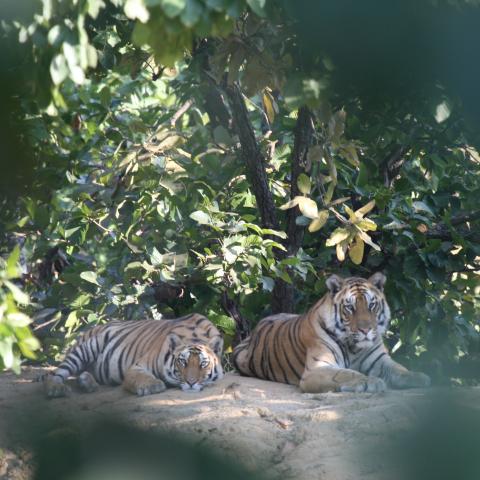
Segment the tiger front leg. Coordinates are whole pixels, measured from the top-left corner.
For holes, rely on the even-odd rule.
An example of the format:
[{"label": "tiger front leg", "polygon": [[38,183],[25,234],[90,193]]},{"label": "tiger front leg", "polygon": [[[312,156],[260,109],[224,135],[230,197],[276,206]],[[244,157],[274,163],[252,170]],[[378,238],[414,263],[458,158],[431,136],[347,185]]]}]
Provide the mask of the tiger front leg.
[{"label": "tiger front leg", "polygon": [[142,396],[160,393],[166,390],[166,386],[164,382],[156,377],[146,369],[140,366],[135,366],[127,370],[122,385],[124,389],[139,396]]},{"label": "tiger front leg", "polygon": [[305,370],[300,382],[299,386],[302,392],[307,393],[344,392],[382,392],[386,390],[386,384],[382,379],[373,377],[368,377],[354,370],[331,366],[321,366],[310,370]]},{"label": "tiger front leg", "polygon": [[65,380],[62,375],[56,374],[46,374],[42,380],[44,389],[46,397],[50,399],[55,398],[63,397],[69,394],[71,389],[66,385]]},{"label": "tiger front leg", "polygon": [[410,371],[406,368],[393,360],[389,356],[385,356],[381,365],[380,366],[380,375],[386,382],[389,387],[395,389],[422,388],[430,387],[431,381],[429,376],[421,372]]}]

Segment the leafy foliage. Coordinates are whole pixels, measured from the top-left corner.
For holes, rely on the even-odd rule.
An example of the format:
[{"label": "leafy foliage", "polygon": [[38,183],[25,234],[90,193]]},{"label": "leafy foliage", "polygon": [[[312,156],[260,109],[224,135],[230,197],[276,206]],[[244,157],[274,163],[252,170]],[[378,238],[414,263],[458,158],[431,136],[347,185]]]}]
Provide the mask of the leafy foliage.
[{"label": "leafy foliage", "polygon": [[[412,83],[410,69],[398,68],[393,80],[362,55],[362,63],[348,53],[357,38],[337,38],[340,6],[323,0],[311,11],[293,1],[278,3],[254,0],[83,0],[64,2],[42,1],[43,10],[4,17],[4,45],[15,45],[19,60],[8,70],[16,73],[11,116],[22,133],[9,151],[32,151],[31,180],[12,175],[11,184],[27,186],[20,197],[6,198],[2,204],[5,237],[0,247],[4,254],[20,242],[28,270],[23,279],[33,301],[30,308],[49,356],[83,326],[120,318],[183,314],[195,310],[209,315],[231,338],[235,322],[223,312],[219,298],[224,292],[237,301],[243,314],[253,322],[270,312],[271,294],[279,284],[295,285],[295,311],[310,307],[325,291],[324,277],[332,272],[365,276],[380,269],[388,275],[387,294],[395,317],[389,340],[397,355],[455,359],[478,350],[480,221],[478,206],[479,140],[471,126],[477,112],[466,85],[407,56],[407,46],[384,51],[365,32],[357,42],[371,47],[374,61],[415,67],[422,75]],[[418,35],[426,11],[434,15],[433,29],[447,11],[458,25],[479,13],[478,4],[459,2],[456,9],[426,1],[410,36],[425,52],[424,37]],[[242,156],[246,153],[265,171],[278,225],[265,224],[259,213],[262,200]],[[359,8],[364,16],[376,5],[381,36],[389,46],[406,22],[386,30],[380,23],[394,13],[409,19],[410,9],[388,10],[375,1],[361,8],[349,2],[336,2],[349,5],[347,21]],[[247,112],[241,126],[232,120],[235,106],[228,93],[239,86]],[[313,133],[307,142],[299,109],[308,107]],[[302,238],[296,247],[286,232],[291,215]],[[435,44],[436,59],[446,52]],[[343,31],[358,33],[359,24]],[[316,18],[325,28],[313,28]]]},{"label": "leafy foliage", "polygon": [[10,255],[6,261],[0,258],[0,368],[10,368],[19,374],[20,368],[20,354],[31,359],[35,358],[34,352],[40,347],[39,342],[32,334],[28,326],[32,320],[24,313],[20,311],[19,306],[21,308],[29,303],[29,297],[14,282],[19,276],[18,262],[20,253],[17,247]]}]

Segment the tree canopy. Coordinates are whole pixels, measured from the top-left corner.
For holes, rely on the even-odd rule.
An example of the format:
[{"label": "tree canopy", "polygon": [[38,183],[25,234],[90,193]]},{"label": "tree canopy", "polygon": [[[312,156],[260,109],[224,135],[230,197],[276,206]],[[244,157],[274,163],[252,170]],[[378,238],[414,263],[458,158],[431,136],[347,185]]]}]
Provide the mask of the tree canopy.
[{"label": "tree canopy", "polygon": [[0,265],[0,355],[4,366],[18,368],[19,353],[32,357],[38,346],[27,327],[29,321],[18,305],[34,319],[31,328],[42,343],[44,358],[51,358],[84,326],[114,319],[181,315],[194,310],[207,314],[232,340],[237,320],[239,334],[270,312],[305,310],[325,293],[324,279],[331,273],[366,276],[381,269],[387,276],[386,294],[394,316],[387,341],[395,354],[414,362],[419,356],[448,376],[450,363],[479,353],[479,306],[480,210],[478,206],[480,162],[478,75],[480,8],[478,1],[321,0],[316,2],[256,0],[45,0],[29,4],[7,1],[2,5],[0,50],[2,155],[0,252],[6,261]]}]

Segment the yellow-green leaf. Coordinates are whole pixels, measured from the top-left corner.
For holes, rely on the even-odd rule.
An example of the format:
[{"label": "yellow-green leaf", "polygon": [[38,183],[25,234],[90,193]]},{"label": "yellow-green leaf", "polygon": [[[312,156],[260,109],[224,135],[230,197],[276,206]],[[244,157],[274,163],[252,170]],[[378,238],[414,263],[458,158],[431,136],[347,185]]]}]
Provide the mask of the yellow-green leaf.
[{"label": "yellow-green leaf", "polygon": [[344,208],[348,215],[351,222],[355,222],[359,220],[359,219],[356,215],[354,211],[349,207],[345,205]]},{"label": "yellow-green leaf", "polygon": [[372,200],[362,207],[355,212],[357,216],[361,218],[372,210],[375,206],[375,200]]},{"label": "yellow-green leaf", "polygon": [[319,230],[324,226],[327,221],[329,216],[329,212],[326,210],[321,210],[318,214],[317,218],[313,219],[308,228],[309,232],[315,232]]},{"label": "yellow-green leaf", "polygon": [[326,242],[326,246],[328,247],[336,245],[341,242],[348,238],[350,234],[349,230],[341,227],[334,230],[329,238]]},{"label": "yellow-green leaf", "polygon": [[331,200],[333,196],[334,191],[336,186],[336,182],[331,182],[324,197],[324,200],[325,204],[329,205]]},{"label": "yellow-green leaf", "polygon": [[348,240],[344,240],[336,245],[336,251],[337,259],[340,261],[344,261],[345,259],[345,255],[347,250],[348,244]]},{"label": "yellow-green leaf", "polygon": [[294,207],[298,205],[299,203],[299,199],[300,199],[305,197],[296,196],[298,197],[296,197],[285,204],[279,207],[282,210],[286,210]]},{"label": "yellow-green leaf", "polygon": [[305,194],[309,194],[311,190],[311,181],[309,177],[305,173],[301,173],[298,177],[297,181],[297,185],[301,193]]},{"label": "yellow-green leaf", "polygon": [[318,215],[318,209],[317,205],[315,201],[309,198],[305,197],[296,197],[300,200],[298,200],[298,205],[302,215],[311,219],[315,219]]},{"label": "yellow-green leaf", "polygon": [[265,112],[267,117],[270,124],[270,125],[274,122],[275,116],[275,106],[276,106],[274,98],[268,90],[264,90],[262,97]]},{"label": "yellow-green leaf", "polygon": [[376,223],[371,220],[367,219],[362,219],[361,221],[357,223],[357,225],[361,230],[366,231],[374,231],[378,228],[377,227]]},{"label": "yellow-green leaf", "polygon": [[362,231],[363,230],[358,229],[358,234],[364,242],[371,246],[373,248],[378,251],[381,251],[381,249],[378,245],[374,243],[369,235]]},{"label": "yellow-green leaf", "polygon": [[360,236],[356,235],[354,243],[350,245],[349,251],[348,251],[350,259],[351,259],[354,264],[359,265],[362,261],[364,253],[364,242]]},{"label": "yellow-green leaf", "polygon": [[342,145],[341,152],[342,156],[351,164],[355,167],[358,167],[360,163],[359,160],[357,152],[355,146],[352,144]]}]

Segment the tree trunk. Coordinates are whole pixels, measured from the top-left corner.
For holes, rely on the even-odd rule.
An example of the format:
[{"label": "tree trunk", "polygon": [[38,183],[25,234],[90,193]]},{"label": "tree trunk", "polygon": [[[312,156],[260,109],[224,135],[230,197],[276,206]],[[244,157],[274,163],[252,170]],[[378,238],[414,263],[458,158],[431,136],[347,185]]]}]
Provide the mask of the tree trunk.
[{"label": "tree trunk", "polygon": [[[311,143],[314,130],[311,112],[306,107],[302,107],[299,111],[298,117],[295,129],[294,148],[292,153],[291,168],[291,182],[290,197],[293,198],[300,194],[297,183],[299,175],[306,172],[307,158],[309,147]],[[286,229],[287,237],[285,244],[287,251],[287,256],[294,256],[302,245],[304,236],[305,228],[296,224],[296,219],[300,214],[298,207],[287,210],[287,225]],[[276,281],[273,293],[272,308],[275,313],[283,312],[288,313],[292,313],[294,308],[294,285],[281,281]]]}]

